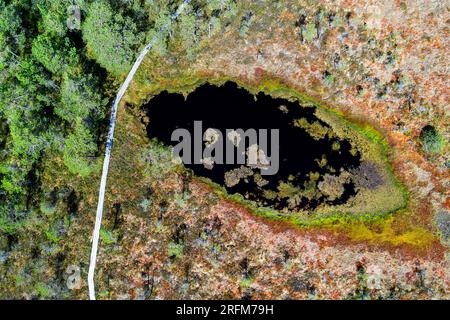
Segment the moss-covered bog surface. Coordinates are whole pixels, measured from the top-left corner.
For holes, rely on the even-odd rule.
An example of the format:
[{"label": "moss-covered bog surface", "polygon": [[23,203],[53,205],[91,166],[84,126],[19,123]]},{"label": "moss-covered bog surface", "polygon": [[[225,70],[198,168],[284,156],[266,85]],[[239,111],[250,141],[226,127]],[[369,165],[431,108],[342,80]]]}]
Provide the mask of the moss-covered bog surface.
[{"label": "moss-covered bog surface", "polygon": [[[242,299],[448,299],[450,294],[449,237],[449,187],[447,51],[445,41],[448,32],[446,10],[441,2],[399,1],[318,1],[229,1],[219,20],[206,8],[197,25],[188,16],[168,38],[168,44],[161,43],[146,57],[120,107],[108,181],[95,282],[99,299]],[[313,108],[316,121],[295,120],[295,125],[319,140],[325,136],[348,141],[361,164],[345,172],[308,176],[309,188],[293,188],[287,184],[278,189],[282,196],[293,201],[301,194],[336,196],[342,182],[350,178],[358,192],[343,203],[333,204],[323,202],[311,209],[264,206],[171,162],[169,149],[149,139],[147,130],[151,122],[144,107],[163,91],[187,95],[204,84],[221,85],[229,80],[250,93],[285,99],[301,108]],[[17,223],[20,232],[0,237],[0,296],[22,298],[87,298],[87,272],[101,167],[91,166],[92,174],[82,177],[68,171],[60,154],[47,152],[39,165],[39,187],[30,203],[30,217]],[[67,282],[77,269],[80,275],[71,286]],[[90,32],[88,41],[95,43],[95,34]],[[118,71],[117,84],[125,76]],[[326,162],[318,156],[318,163],[326,167]],[[91,54],[100,50],[94,45]]]}]

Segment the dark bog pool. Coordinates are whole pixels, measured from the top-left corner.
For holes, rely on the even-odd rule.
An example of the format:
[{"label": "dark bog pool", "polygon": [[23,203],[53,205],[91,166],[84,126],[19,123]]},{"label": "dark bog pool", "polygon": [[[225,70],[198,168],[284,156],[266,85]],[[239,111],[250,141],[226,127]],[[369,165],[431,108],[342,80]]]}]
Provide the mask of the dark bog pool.
[{"label": "dark bog pool", "polygon": [[[287,208],[291,210],[306,209],[313,209],[322,203],[334,205],[343,203],[356,194],[352,180],[345,177],[344,173],[358,166],[360,162],[359,153],[350,151],[352,147],[347,140],[340,139],[332,133],[330,126],[315,116],[313,107],[301,107],[298,102],[291,102],[285,99],[273,98],[262,93],[255,96],[230,81],[220,87],[208,84],[203,85],[190,94],[186,99],[180,94],[160,93],[143,107],[149,119],[147,130],[149,137],[169,146],[175,146],[180,142],[171,140],[174,130],[182,128],[186,129],[194,135],[194,121],[202,121],[203,134],[209,127],[225,133],[227,129],[256,129],[279,130],[279,169],[275,175],[260,175],[262,171],[246,164],[185,164],[195,175],[208,178],[226,188],[229,193],[239,193],[248,199],[256,201],[261,205],[279,209]],[[269,157],[272,146],[269,138],[269,144],[266,152]],[[190,150],[194,155],[194,145]]]}]

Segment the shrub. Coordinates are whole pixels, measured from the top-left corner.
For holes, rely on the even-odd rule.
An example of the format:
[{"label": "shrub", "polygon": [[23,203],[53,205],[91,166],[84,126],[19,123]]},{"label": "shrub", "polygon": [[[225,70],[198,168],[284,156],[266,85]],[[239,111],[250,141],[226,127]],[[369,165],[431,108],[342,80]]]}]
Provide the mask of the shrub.
[{"label": "shrub", "polygon": [[50,242],[54,243],[58,243],[61,239],[61,237],[58,231],[54,228],[49,228],[49,229],[44,231],[47,238]]},{"label": "shrub", "polygon": [[437,153],[441,152],[444,146],[444,141],[442,137],[439,133],[433,126],[429,125],[426,125],[422,130],[420,134],[419,138],[421,145],[423,151],[427,153]]},{"label": "shrub", "polygon": [[310,23],[306,25],[306,29],[302,31],[303,35],[303,38],[308,42],[312,42],[317,36],[317,31],[316,27],[314,23]]},{"label": "shrub", "polygon": [[117,242],[117,235],[114,233],[106,229],[102,228],[100,230],[100,237],[103,243],[107,245],[113,244]]},{"label": "shrub", "polygon": [[40,205],[40,211],[45,215],[52,215],[57,210],[56,205],[53,204],[46,201],[42,201]]},{"label": "shrub", "polygon": [[168,245],[168,253],[169,257],[173,257],[176,258],[180,257],[183,253],[183,244],[179,244],[174,242],[170,242]]},{"label": "shrub", "polygon": [[149,199],[144,199],[139,205],[145,213],[146,212],[147,212],[150,207],[152,203],[153,202]]},{"label": "shrub", "polygon": [[141,157],[142,161],[146,163],[146,167],[145,174],[158,178],[162,178],[169,173],[174,171],[178,167],[177,162],[172,159],[172,153],[170,148],[165,146],[161,144],[156,141],[152,141],[148,149],[146,149]]},{"label": "shrub", "polygon": [[52,292],[50,288],[45,283],[41,283],[41,282],[37,284],[36,285],[35,289],[38,296],[43,299],[48,299],[52,296]]}]

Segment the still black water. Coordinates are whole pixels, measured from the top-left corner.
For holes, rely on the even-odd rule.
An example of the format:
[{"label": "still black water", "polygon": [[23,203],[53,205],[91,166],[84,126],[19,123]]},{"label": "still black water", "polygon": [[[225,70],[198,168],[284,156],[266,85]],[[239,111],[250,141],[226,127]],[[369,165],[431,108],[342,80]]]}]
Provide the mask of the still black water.
[{"label": "still black water", "polygon": [[[284,182],[303,190],[310,179],[310,172],[318,172],[321,178],[316,183],[327,173],[335,174],[342,169],[350,169],[358,166],[360,162],[359,155],[351,155],[349,141],[328,136],[317,141],[304,129],[294,125],[294,120],[303,118],[310,122],[318,121],[325,127],[330,127],[314,115],[315,107],[301,107],[299,103],[269,96],[261,93],[255,96],[230,81],[221,86],[206,84],[199,87],[185,99],[183,95],[163,92],[156,96],[143,107],[150,120],[147,127],[148,136],[168,146],[175,146],[178,142],[171,142],[172,131],[179,128],[185,128],[193,134],[194,121],[203,121],[203,130],[214,128],[223,132],[227,129],[279,129],[280,137],[279,144],[280,162],[278,174],[264,177],[267,183],[260,187],[251,176],[241,180],[237,185],[230,187],[225,186],[225,174],[242,165],[215,164],[212,170],[202,165],[189,164],[184,166],[191,168],[195,175],[205,177],[226,187],[228,193],[239,193],[251,200],[257,201],[262,205],[282,209],[286,207],[288,198],[280,196],[273,197],[273,192],[278,192],[280,184]],[[303,197],[296,207],[311,209],[324,202],[331,204],[342,204],[355,194],[354,184],[346,183],[344,192],[340,198],[331,200],[322,194],[311,197]],[[326,167],[318,164],[324,155],[328,161]],[[340,146],[339,151],[332,147],[334,142],[339,142]],[[267,197],[267,191],[272,191],[272,196]]]}]

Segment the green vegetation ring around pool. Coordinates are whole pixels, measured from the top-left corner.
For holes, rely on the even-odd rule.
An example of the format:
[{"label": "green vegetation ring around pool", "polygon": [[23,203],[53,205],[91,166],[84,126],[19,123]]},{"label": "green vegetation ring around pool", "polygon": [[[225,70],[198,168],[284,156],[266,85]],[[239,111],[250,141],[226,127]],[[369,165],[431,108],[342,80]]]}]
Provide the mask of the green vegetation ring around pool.
[{"label": "green vegetation ring around pool", "polygon": [[374,187],[369,185],[360,187],[357,195],[342,205],[321,205],[312,212],[291,212],[287,210],[280,211],[262,207],[238,194],[228,194],[225,188],[206,179],[198,178],[213,187],[223,197],[239,203],[248,208],[257,215],[273,220],[288,222],[298,226],[309,227],[343,224],[347,224],[351,221],[365,221],[385,219],[407,206],[409,195],[407,190],[396,177],[392,167],[388,160],[389,146],[382,134],[368,124],[353,122],[345,118],[343,114],[305,95],[274,79],[265,79],[257,86],[250,86],[237,79],[207,79],[188,75],[190,76],[158,80],[139,87],[138,95],[143,98],[136,101],[129,101],[138,104],[148,101],[152,97],[165,90],[187,95],[198,87],[206,83],[217,85],[222,85],[227,81],[232,81],[253,94],[263,92],[275,98],[283,98],[292,101],[298,101],[300,107],[314,107],[318,118],[328,124],[339,138],[350,140],[360,154],[363,162],[369,165],[365,167],[369,170],[375,170],[382,180],[381,184]]}]

